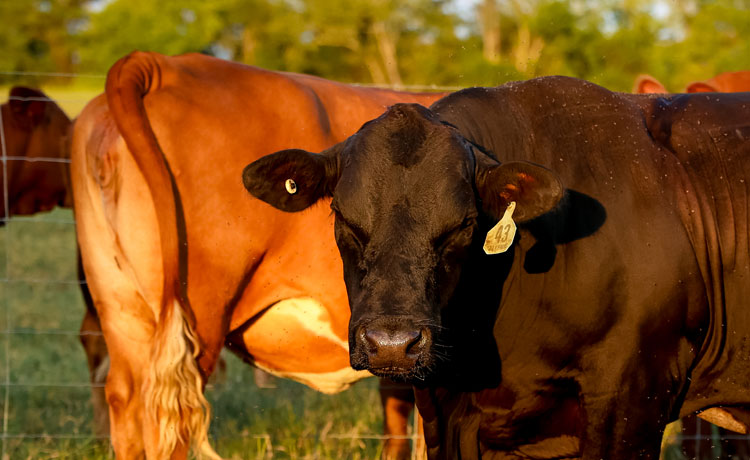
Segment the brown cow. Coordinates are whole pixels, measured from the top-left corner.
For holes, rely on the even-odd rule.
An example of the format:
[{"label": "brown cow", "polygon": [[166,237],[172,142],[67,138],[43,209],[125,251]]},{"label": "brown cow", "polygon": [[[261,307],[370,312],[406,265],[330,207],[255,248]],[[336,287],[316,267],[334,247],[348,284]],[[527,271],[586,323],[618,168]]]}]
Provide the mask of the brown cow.
[{"label": "brown cow", "polygon": [[[687,85],[683,92],[689,93],[706,92],[739,92],[750,91],[750,71],[737,71],[735,72],[728,72],[719,74],[712,78],[704,81],[693,82]],[[639,75],[636,79],[633,89],[633,93],[668,93],[665,87],[655,78],[649,75]]]},{"label": "brown cow", "polygon": [[[325,392],[337,392],[370,373],[354,372],[349,366],[347,335],[349,309],[329,210],[324,205],[297,215],[284,214],[244,194],[238,174],[248,161],[288,146],[319,150],[344,139],[397,100],[431,104],[440,94],[415,94],[352,86],[303,75],[273,72],[195,54],[173,57],[136,52],[118,61],[109,72],[105,93],[88,104],[75,124],[72,148],[72,175],[78,235],[86,275],[110,353],[110,370],[106,385],[114,449],[118,458],[184,458],[192,440],[206,455],[215,456],[207,441],[208,405],[202,393],[206,377],[211,374],[224,344],[244,359],[274,374],[291,378]],[[386,456],[408,450],[407,440],[388,445]]]},{"label": "brown cow", "polygon": [[[66,134],[71,122],[64,112],[41,91],[24,87],[13,87],[9,94],[9,101],[1,106],[3,134],[1,148],[5,149],[4,154],[7,158],[8,196],[0,202],[0,215],[7,217],[14,215],[29,215],[38,212],[51,210],[56,205],[63,206],[70,202],[67,193],[67,165],[64,142]],[[0,177],[0,186],[3,186],[3,177]]]}]

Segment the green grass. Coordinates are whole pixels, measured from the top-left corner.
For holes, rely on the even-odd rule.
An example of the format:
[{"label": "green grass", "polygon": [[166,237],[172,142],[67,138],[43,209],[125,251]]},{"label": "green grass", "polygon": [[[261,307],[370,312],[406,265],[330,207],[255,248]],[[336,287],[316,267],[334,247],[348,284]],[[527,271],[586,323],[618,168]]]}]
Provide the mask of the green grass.
[{"label": "green grass", "polygon": [[[7,435],[3,447],[7,459],[113,459],[107,443],[92,438],[90,394],[85,356],[76,335],[85,308],[76,283],[76,252],[72,212],[58,208],[50,213],[15,220],[0,230],[0,277],[11,281],[0,282],[0,330],[13,332],[0,336],[0,419],[4,411],[7,390]],[[211,432],[216,450],[227,459],[303,458],[326,459],[362,459],[377,458],[382,448],[381,440],[366,438],[381,433],[382,415],[376,379],[368,379],[337,395],[323,395],[291,381],[279,380],[275,389],[259,389],[254,385],[252,369],[230,354],[226,354],[227,372],[224,381],[210,386],[207,392],[214,411]],[[6,386],[6,377],[12,385]]]}]

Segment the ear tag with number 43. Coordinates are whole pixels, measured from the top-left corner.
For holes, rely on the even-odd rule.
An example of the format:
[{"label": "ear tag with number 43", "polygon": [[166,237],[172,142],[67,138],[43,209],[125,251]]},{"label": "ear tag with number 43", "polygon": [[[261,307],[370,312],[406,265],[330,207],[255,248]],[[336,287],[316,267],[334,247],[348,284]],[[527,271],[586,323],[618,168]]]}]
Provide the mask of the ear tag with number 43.
[{"label": "ear tag with number 43", "polygon": [[508,206],[501,220],[487,233],[483,248],[486,254],[491,255],[506,252],[513,242],[516,231],[516,225],[512,218],[516,203],[512,201]]}]

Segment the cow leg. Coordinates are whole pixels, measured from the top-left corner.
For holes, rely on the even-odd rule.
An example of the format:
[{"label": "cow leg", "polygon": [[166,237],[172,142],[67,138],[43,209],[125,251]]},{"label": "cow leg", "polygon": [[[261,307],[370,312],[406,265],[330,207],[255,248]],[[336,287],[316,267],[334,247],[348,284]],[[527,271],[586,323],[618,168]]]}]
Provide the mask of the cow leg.
[{"label": "cow leg", "polygon": [[[109,368],[109,362],[106,344],[102,335],[98,317],[90,301],[90,295],[87,304],[87,309],[80,328],[80,340],[86,354],[89,370],[92,395],[91,397],[94,415],[93,420],[93,433],[98,438],[105,438],[109,436],[110,431],[108,409],[104,386]],[[81,290],[87,290],[84,285]]]},{"label": "cow leg", "polygon": [[[140,294],[121,278],[114,276],[95,276],[88,279],[102,331],[106,340],[106,347],[109,352],[109,371],[106,378],[105,393],[109,411],[109,416],[112,445],[118,460],[132,460],[150,458],[181,460],[187,459],[187,446],[178,441],[167,458],[159,452],[160,430],[156,418],[146,414],[145,383],[153,366],[151,362],[152,350],[156,327],[153,313]],[[162,392],[161,397],[168,404],[174,404],[175,396]]]},{"label": "cow leg", "polygon": [[[149,344],[148,337],[134,337],[119,333],[116,329],[118,324],[107,324],[106,319],[102,323],[110,353],[110,367],[105,386],[111,425],[111,440],[117,459],[140,459],[145,458],[146,450],[143,428],[146,421],[143,412],[143,402],[140,397],[143,380],[144,358],[149,356]],[[116,310],[126,310],[117,305]],[[106,306],[105,311],[115,307]]]},{"label": "cow leg", "polygon": [[[109,362],[106,344],[102,335],[101,327],[88,286],[81,283],[81,291],[86,307],[86,311],[81,325],[79,338],[86,354],[90,377],[92,396],[93,416],[93,433],[98,438],[107,438],[110,432],[108,408],[105,394],[104,385],[109,367]],[[80,254],[78,254],[78,276],[80,281],[85,281]]]},{"label": "cow leg", "polygon": [[[585,433],[581,449],[581,460],[631,460],[635,458],[642,460],[658,460],[661,452],[661,443],[665,427],[670,418],[671,400],[665,397],[644,397],[648,395],[658,395],[656,388],[664,388],[664,384],[657,383],[659,373],[644,366],[638,367],[637,363],[623,363],[619,366],[610,360],[609,368],[611,373],[603,375],[588,375],[585,382],[590,385],[590,390],[585,384],[581,384],[582,405],[584,410]],[[616,372],[618,368],[624,372]]]},{"label": "cow leg", "polygon": [[654,411],[653,419],[646,417],[637,418],[632,416],[632,412],[626,409],[621,410],[610,406],[609,410],[600,408],[593,409],[589,406],[586,410],[587,419],[586,436],[583,445],[583,451],[582,460],[597,460],[601,459],[616,460],[627,460],[632,458],[658,460],[660,455],[660,448],[664,425],[653,421],[660,419],[665,420],[664,415],[660,416],[658,411]]},{"label": "cow leg", "polygon": [[384,433],[386,437],[381,458],[385,460],[405,460],[410,458],[411,454],[410,439],[407,438],[408,432],[409,417],[414,407],[414,393],[411,385],[394,382],[388,379],[380,378],[380,392],[384,413]]}]

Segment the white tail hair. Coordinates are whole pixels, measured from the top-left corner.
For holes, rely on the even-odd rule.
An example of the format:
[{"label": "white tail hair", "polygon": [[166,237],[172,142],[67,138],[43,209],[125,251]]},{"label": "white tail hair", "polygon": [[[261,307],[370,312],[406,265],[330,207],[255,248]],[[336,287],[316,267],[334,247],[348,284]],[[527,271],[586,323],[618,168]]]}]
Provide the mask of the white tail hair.
[{"label": "white tail hair", "polygon": [[169,458],[178,443],[186,444],[191,441],[199,456],[215,460],[222,460],[209,444],[208,429],[210,422],[210,406],[203,393],[203,381],[196,359],[200,351],[199,343],[177,300],[175,300],[171,310],[165,314],[156,329],[151,350],[150,368],[143,387],[146,413],[158,428],[158,450],[159,458]]}]

